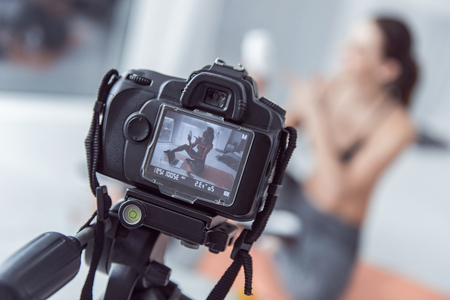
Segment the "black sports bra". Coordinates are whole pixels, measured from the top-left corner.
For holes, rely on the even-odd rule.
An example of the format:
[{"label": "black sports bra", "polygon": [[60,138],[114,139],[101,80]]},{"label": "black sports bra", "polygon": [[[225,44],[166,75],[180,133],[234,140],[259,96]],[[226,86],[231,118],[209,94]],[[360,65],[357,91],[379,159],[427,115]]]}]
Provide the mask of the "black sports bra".
[{"label": "black sports bra", "polygon": [[356,140],[356,142],[352,144],[349,148],[343,150],[338,153],[339,159],[342,163],[348,163],[362,147],[364,144],[364,139],[361,138],[361,139]]}]

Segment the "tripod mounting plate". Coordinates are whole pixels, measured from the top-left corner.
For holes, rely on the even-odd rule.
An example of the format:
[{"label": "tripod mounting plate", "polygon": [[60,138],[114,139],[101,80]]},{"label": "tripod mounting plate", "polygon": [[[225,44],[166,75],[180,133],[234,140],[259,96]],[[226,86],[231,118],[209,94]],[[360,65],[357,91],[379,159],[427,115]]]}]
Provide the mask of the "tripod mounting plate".
[{"label": "tripod mounting plate", "polygon": [[[227,222],[225,218],[209,211],[201,211],[187,204],[180,202],[178,205],[173,202],[165,200],[163,195],[157,195],[149,194],[137,189],[129,189],[125,196],[125,200],[121,205],[118,216],[123,226],[131,229],[143,226],[151,228],[190,244],[204,245],[208,247],[211,252],[217,253],[225,250],[226,247],[232,244],[237,233],[237,227]],[[140,220],[130,222],[129,212],[132,212],[132,216],[139,215]]]}]

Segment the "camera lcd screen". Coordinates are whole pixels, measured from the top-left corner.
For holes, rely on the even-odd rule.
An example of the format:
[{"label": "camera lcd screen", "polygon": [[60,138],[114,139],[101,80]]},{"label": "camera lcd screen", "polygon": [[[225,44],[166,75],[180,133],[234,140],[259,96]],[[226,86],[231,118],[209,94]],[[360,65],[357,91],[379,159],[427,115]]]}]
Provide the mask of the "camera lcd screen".
[{"label": "camera lcd screen", "polygon": [[167,106],[163,106],[155,133],[152,141],[148,148],[146,158],[143,165],[142,172],[144,178],[158,185],[162,193],[191,202],[202,200],[224,206],[231,206],[234,202],[235,197],[254,136],[252,131],[227,122],[214,119],[205,115]]}]

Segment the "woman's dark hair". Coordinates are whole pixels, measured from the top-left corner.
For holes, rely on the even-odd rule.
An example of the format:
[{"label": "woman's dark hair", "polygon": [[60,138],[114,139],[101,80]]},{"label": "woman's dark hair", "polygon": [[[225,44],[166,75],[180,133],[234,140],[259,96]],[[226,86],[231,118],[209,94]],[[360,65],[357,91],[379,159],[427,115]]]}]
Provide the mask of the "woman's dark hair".
[{"label": "woman's dark hair", "polygon": [[412,37],[410,31],[405,23],[397,19],[386,17],[379,17],[374,19],[383,34],[384,41],[383,50],[385,58],[392,58],[397,60],[403,69],[398,79],[394,82],[390,88],[393,96],[397,97],[404,106],[408,106],[410,103],[412,91],[417,81],[419,71],[412,53]]},{"label": "woman's dark hair", "polygon": [[206,127],[208,128],[204,131],[207,133],[207,137],[209,142],[212,142],[214,138],[214,132],[213,128],[210,127]]}]

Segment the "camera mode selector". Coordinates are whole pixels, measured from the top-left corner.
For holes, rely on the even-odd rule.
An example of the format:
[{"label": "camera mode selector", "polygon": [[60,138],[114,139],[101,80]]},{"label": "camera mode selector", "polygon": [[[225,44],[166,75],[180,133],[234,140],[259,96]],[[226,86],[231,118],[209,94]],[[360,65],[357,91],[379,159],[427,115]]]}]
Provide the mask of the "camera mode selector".
[{"label": "camera mode selector", "polygon": [[149,123],[144,117],[140,116],[134,116],[127,121],[125,128],[125,132],[128,138],[136,142],[140,142],[146,139],[148,136],[150,132],[150,125]]},{"label": "camera mode selector", "polygon": [[126,78],[138,84],[143,85],[149,85],[151,84],[151,80],[147,78],[134,74],[129,74]]},{"label": "camera mode selector", "polygon": [[283,116],[284,116],[286,115],[286,111],[282,108],[268,99],[263,97],[262,96],[259,100],[266,105],[270,107],[275,110],[275,111]]}]

